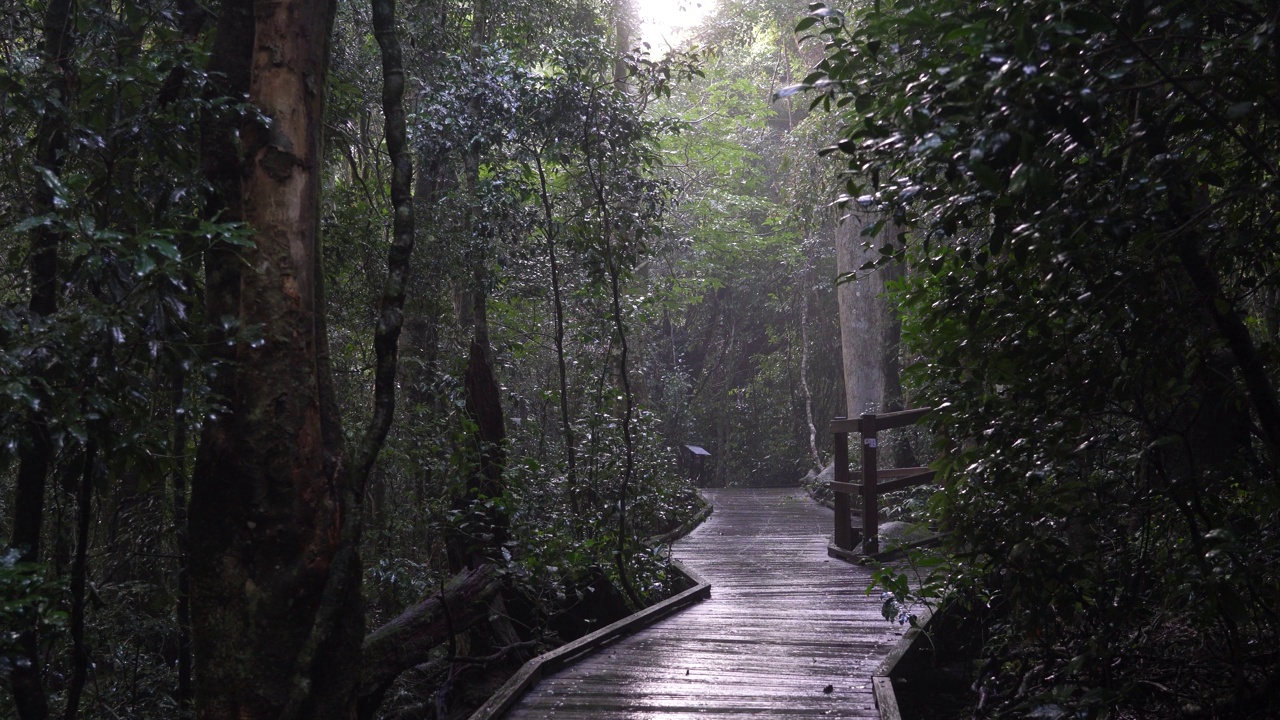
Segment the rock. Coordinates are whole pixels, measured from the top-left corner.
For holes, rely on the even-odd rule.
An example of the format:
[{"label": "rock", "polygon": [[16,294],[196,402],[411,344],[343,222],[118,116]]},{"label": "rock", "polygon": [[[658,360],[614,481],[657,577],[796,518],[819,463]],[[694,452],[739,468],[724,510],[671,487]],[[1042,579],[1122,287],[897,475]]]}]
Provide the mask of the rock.
[{"label": "rock", "polygon": [[817,476],[817,481],[824,484],[828,482],[834,481],[834,471],[835,467],[833,463],[825,467]]},{"label": "rock", "polygon": [[879,541],[881,549],[890,549],[896,546],[915,543],[934,535],[927,526],[921,523],[912,523],[897,521],[891,521],[880,524],[878,530]]}]

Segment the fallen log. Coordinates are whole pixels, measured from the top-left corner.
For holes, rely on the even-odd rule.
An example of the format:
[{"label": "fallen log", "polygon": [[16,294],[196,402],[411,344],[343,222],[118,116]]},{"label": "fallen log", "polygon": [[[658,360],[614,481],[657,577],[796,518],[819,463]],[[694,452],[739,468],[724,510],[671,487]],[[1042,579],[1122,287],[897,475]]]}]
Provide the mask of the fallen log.
[{"label": "fallen log", "polygon": [[431,650],[447,641],[451,635],[459,633],[487,618],[492,600],[503,584],[496,568],[490,564],[455,575],[441,591],[425,598],[367,636],[362,645],[363,663],[360,687],[359,718],[372,718],[391,685],[401,673],[426,661]]}]

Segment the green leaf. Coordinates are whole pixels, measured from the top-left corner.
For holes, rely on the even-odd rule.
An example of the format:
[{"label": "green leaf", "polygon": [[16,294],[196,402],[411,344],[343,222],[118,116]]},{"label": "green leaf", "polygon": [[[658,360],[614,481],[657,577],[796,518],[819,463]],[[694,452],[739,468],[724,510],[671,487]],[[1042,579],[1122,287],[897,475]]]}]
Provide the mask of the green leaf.
[{"label": "green leaf", "polygon": [[18,233],[26,232],[38,227],[50,225],[56,216],[48,215],[40,215],[38,216],[29,217],[13,226],[13,232]]},{"label": "green leaf", "polygon": [[1032,171],[1030,167],[1024,163],[1015,167],[1010,178],[1009,187],[1009,192],[1014,195],[1020,195],[1026,190]]},{"label": "green leaf", "polygon": [[1240,120],[1249,114],[1255,108],[1255,102],[1251,100],[1234,103],[1228,107],[1226,113],[1228,118],[1234,120]]},{"label": "green leaf", "polygon": [[970,169],[973,173],[975,179],[984,189],[995,192],[999,191],[1002,187],[1002,183],[998,175],[989,167],[983,163],[979,162],[971,162]]},{"label": "green leaf", "polygon": [[176,244],[166,240],[156,239],[151,239],[147,244],[148,247],[171,261],[178,262],[181,260],[181,253]]}]

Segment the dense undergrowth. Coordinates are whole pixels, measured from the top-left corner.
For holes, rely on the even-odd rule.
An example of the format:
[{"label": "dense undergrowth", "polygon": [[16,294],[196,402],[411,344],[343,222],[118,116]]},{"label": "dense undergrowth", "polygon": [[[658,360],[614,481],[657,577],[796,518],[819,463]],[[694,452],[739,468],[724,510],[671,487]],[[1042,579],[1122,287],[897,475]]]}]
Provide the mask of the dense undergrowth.
[{"label": "dense undergrowth", "polygon": [[932,520],[949,533],[944,551],[918,554],[919,589],[899,578],[889,583],[899,597],[942,598],[981,641],[975,717],[1097,718],[1272,717],[1280,707],[1278,590],[1280,430],[1276,229],[1279,110],[1270,91],[1280,70],[1274,8],[1262,2],[879,2],[844,14],[819,3],[798,29],[820,36],[826,57],[803,85],[845,122],[837,149],[849,159],[845,203],[879,211],[898,229],[879,252],[912,268],[896,291],[905,313],[904,337],[915,359],[906,380],[935,411],[925,422],[937,436],[941,491],[928,503]]}]

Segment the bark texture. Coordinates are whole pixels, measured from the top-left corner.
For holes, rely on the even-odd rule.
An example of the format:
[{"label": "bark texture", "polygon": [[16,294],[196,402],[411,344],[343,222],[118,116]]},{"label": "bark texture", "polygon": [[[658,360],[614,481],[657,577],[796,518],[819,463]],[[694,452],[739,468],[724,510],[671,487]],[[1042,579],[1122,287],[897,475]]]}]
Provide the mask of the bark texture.
[{"label": "bark texture", "polygon": [[874,246],[864,247],[871,239],[861,236],[863,228],[874,222],[874,218],[854,210],[836,228],[837,271],[842,278],[856,273],[856,279],[840,283],[837,290],[840,319],[842,355],[848,417],[855,418],[865,413],[881,411],[884,397],[884,374],[881,344],[884,333],[884,320],[887,314],[883,276],[877,271],[860,270],[863,265],[880,257]]},{"label": "bark texture", "polygon": [[[224,367],[219,382],[226,408],[205,426],[192,483],[190,512],[191,592],[197,709],[200,718],[350,717],[354,713],[355,675],[350,665],[358,660],[362,629],[355,553],[339,556],[349,480],[332,402],[324,327],[319,242],[320,147],[324,93],[334,2],[295,0],[256,4],[236,0],[223,4],[211,67],[222,69],[233,93],[245,92],[266,123],[247,121],[240,127],[242,154],[228,159],[225,132],[207,138],[206,168],[226,207],[242,206],[242,219],[253,232],[253,247],[212,251],[206,258],[208,306],[211,317],[231,318],[242,333],[231,345],[232,366]],[[357,575],[335,593],[331,574]]]}]

